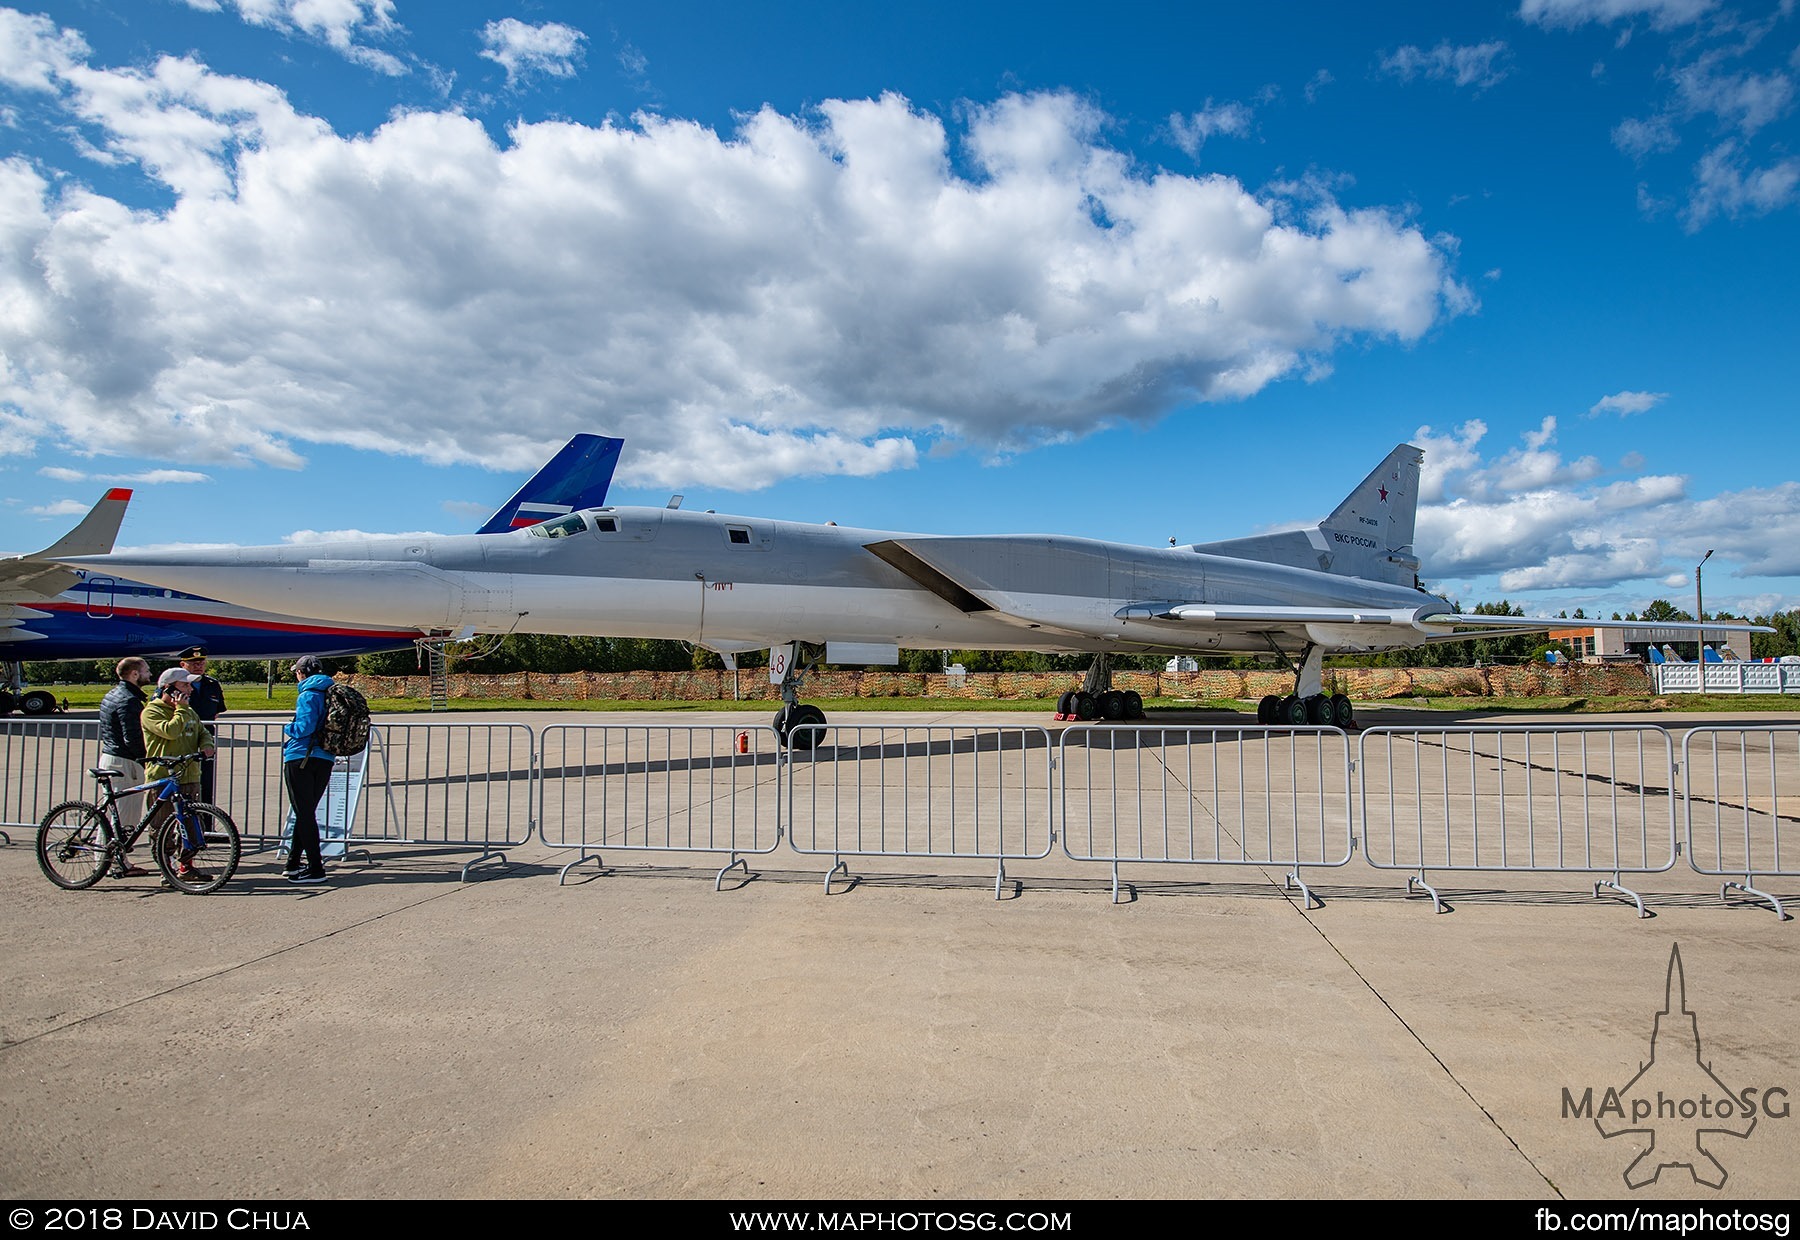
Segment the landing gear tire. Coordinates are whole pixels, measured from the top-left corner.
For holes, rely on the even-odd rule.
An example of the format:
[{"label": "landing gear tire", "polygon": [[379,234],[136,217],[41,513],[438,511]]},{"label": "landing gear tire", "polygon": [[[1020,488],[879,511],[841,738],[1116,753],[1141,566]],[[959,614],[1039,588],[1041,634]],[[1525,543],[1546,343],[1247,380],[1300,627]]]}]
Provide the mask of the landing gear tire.
[{"label": "landing gear tire", "polygon": [[810,752],[817,745],[820,735],[813,727],[825,725],[826,717],[821,709],[812,704],[800,703],[792,707],[784,706],[774,715],[773,725],[783,746]]},{"label": "landing gear tire", "polygon": [[1072,702],[1076,691],[1066,691],[1057,700],[1056,713],[1057,719],[1066,719],[1073,713]]},{"label": "landing gear tire", "polygon": [[1333,710],[1331,702],[1327,695],[1309,695],[1305,700],[1306,723],[1317,726],[1330,726],[1333,721]]},{"label": "landing gear tire", "polygon": [[20,701],[19,709],[25,716],[43,716],[53,713],[57,704],[53,694],[44,690],[33,690],[25,694]]},{"label": "landing gear tire", "polygon": [[1346,729],[1353,726],[1354,720],[1353,704],[1347,695],[1339,693],[1331,696],[1330,700],[1333,724],[1340,729]]},{"label": "landing gear tire", "polygon": [[1125,719],[1127,712],[1127,703],[1122,691],[1108,690],[1100,695],[1098,703],[1099,713],[1105,720],[1115,722]]},{"label": "landing gear tire", "polygon": [[1273,724],[1277,722],[1278,712],[1282,699],[1277,695],[1270,694],[1261,698],[1258,704],[1256,712],[1257,722],[1261,724]]},{"label": "landing gear tire", "polygon": [[1307,711],[1306,700],[1294,695],[1289,695],[1279,700],[1276,723],[1288,726],[1301,726],[1307,722]]},{"label": "landing gear tire", "polygon": [[1137,691],[1127,690],[1123,692],[1126,704],[1126,718],[1140,720],[1145,718],[1145,712],[1141,695]]},{"label": "landing gear tire", "polygon": [[1083,691],[1076,691],[1071,698],[1070,711],[1080,721],[1091,721],[1095,716],[1095,704],[1092,696]]}]

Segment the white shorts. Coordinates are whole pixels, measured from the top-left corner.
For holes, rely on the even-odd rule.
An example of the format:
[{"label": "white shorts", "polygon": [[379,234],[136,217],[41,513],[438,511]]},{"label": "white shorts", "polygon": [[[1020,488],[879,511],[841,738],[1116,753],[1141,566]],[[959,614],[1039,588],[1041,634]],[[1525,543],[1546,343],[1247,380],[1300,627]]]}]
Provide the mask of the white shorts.
[{"label": "white shorts", "polygon": [[[124,778],[112,782],[115,790],[145,783],[145,768],[142,763],[112,754],[103,754],[97,766],[102,769],[120,771]],[[137,824],[144,811],[144,794],[140,792],[120,799],[116,803],[119,819],[127,832]]]}]

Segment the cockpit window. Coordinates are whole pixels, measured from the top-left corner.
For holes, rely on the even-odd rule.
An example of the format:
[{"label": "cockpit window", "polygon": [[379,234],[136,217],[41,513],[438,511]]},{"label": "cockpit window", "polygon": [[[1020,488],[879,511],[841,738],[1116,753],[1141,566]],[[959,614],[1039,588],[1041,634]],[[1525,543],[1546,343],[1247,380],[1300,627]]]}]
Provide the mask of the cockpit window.
[{"label": "cockpit window", "polygon": [[587,527],[583,517],[579,512],[570,514],[529,527],[529,533],[538,537],[553,538],[561,538],[585,532]]}]

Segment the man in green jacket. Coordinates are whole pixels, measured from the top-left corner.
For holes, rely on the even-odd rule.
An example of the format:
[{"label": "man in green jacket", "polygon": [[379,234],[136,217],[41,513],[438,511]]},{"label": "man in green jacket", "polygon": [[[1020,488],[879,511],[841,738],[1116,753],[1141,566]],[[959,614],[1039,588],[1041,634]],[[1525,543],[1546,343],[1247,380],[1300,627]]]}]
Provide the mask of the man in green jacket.
[{"label": "man in green jacket", "polygon": [[[174,774],[181,782],[181,794],[190,800],[197,799],[200,789],[199,763],[177,761],[195,755],[210,757],[215,753],[214,737],[189,703],[194,676],[178,667],[165,671],[158,679],[156,697],[143,708],[142,721],[146,757],[145,765],[147,778],[158,779]],[[182,877],[204,878],[191,865],[191,852],[180,857],[178,872]],[[167,812],[167,805],[164,801],[151,828],[151,837]]]}]

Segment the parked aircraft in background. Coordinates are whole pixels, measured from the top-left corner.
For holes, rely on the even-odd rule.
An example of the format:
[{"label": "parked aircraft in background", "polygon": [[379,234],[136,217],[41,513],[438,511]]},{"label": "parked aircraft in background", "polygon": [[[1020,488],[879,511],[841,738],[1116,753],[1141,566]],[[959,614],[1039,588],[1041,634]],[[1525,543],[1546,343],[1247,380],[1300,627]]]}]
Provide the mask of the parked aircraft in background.
[{"label": "parked aircraft in background", "polygon": [[[119,488],[109,492],[75,531],[38,555],[0,561],[0,660],[5,660],[5,683],[0,685],[0,716],[17,706],[28,716],[52,711],[55,698],[47,691],[24,688],[22,660],[114,659],[128,655],[171,657],[186,646],[204,645],[212,658],[289,658],[308,653],[330,658],[405,647],[426,633],[415,626],[357,622],[356,617],[311,618],[262,610],[107,573],[65,568],[52,562],[55,556],[109,552],[132,492]],[[622,448],[622,439],[579,433],[481,526],[482,533],[522,528],[542,520],[603,504]]]},{"label": "parked aircraft in background", "polygon": [[[920,535],[656,508],[598,507],[509,533],[428,538],[363,538],[314,544],[97,555],[45,554],[87,571],[119,571],[170,588],[202,591],[263,609],[303,607],[325,617],[411,628],[679,639],[728,655],[770,646],[772,674],[781,671],[780,731],[824,720],[820,710],[797,700],[803,674],[817,662],[893,664],[900,648],[978,648],[1114,654],[1268,654],[1292,664],[1296,693],[1263,699],[1259,721],[1351,724],[1350,700],[1321,692],[1325,653],[1374,651],[1493,634],[1567,627],[1566,619],[1464,615],[1419,585],[1413,539],[1421,451],[1400,444],[1323,522],[1310,529],[1179,547],[1147,547],[1047,535]],[[1097,661],[1093,701],[1071,700],[1075,713],[1120,718],[1134,713],[1131,697],[1108,688],[1105,657]],[[1755,627],[1708,622],[1710,632]]]}]

